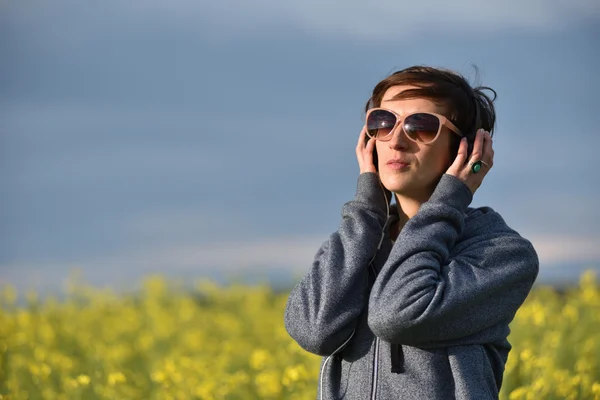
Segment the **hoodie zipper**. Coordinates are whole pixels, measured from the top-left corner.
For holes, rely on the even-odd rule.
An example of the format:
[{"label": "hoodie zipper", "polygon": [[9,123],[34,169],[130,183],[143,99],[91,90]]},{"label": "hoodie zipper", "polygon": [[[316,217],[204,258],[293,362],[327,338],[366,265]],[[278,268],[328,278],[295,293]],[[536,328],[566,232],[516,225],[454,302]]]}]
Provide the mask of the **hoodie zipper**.
[{"label": "hoodie zipper", "polygon": [[378,337],[376,337],[375,346],[375,351],[373,365],[373,372],[372,385],[371,400],[375,400],[376,398],[377,389],[378,383],[379,349],[379,343],[380,341]]},{"label": "hoodie zipper", "polygon": [[[370,395],[371,400],[376,400],[376,395],[378,375],[379,348],[379,337],[375,336],[375,349],[374,353],[373,364],[372,383],[371,396]],[[377,272],[372,263],[371,266],[375,276],[377,276]]]},{"label": "hoodie zipper", "polygon": [[[376,396],[378,383],[379,352],[380,339],[376,336],[375,344],[375,348],[373,366],[372,388],[371,395],[371,400],[376,400]],[[390,222],[390,207],[389,200],[386,204],[387,208],[386,215],[386,219],[382,233],[381,239],[378,246],[376,254],[379,253],[380,248],[385,236],[388,226]],[[376,278],[378,273],[372,263],[376,260],[374,256],[370,263]],[[385,189],[381,181],[379,182],[384,194],[384,198],[387,200]]]}]

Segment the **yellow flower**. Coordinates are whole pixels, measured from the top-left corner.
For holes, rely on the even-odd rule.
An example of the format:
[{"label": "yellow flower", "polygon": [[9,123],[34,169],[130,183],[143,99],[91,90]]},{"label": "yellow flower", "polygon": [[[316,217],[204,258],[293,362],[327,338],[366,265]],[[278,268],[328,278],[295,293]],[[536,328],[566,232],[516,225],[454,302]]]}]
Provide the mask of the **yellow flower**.
[{"label": "yellow flower", "polygon": [[571,304],[566,304],[568,305],[565,305],[562,311],[564,317],[574,322],[578,320],[579,314],[577,307]]},{"label": "yellow flower", "polygon": [[112,386],[116,385],[118,383],[122,383],[126,382],[126,379],[124,374],[120,372],[113,372],[115,373],[110,373],[108,376],[108,384]]},{"label": "yellow flower", "polygon": [[165,373],[161,371],[156,371],[151,374],[151,379],[155,382],[160,383],[165,381],[166,377]]},{"label": "yellow flower", "polygon": [[531,360],[533,356],[533,353],[531,349],[525,349],[520,353],[520,357],[523,362],[527,362]]},{"label": "yellow flower", "polygon": [[269,363],[271,358],[269,352],[263,349],[256,349],[252,354],[250,360],[250,364],[253,369],[257,370],[261,370],[265,368]]},{"label": "yellow flower", "polygon": [[527,388],[523,387],[519,387],[511,392],[509,396],[509,400],[518,400],[522,399],[526,396],[527,392]]},{"label": "yellow flower", "polygon": [[79,375],[76,379],[79,384],[83,386],[87,386],[90,382],[90,380],[89,376],[85,375],[81,374],[83,375]]},{"label": "yellow flower", "polygon": [[277,397],[281,392],[282,388],[279,375],[276,371],[263,371],[256,376],[255,382],[256,388],[261,398],[270,398]]},{"label": "yellow flower", "polygon": [[[0,291],[0,356],[5,356],[0,373],[11,400],[26,399],[34,390],[43,398],[66,400],[82,395],[82,389],[99,398],[144,398],[144,393],[151,393],[158,399],[186,399],[195,396],[202,399],[279,399],[300,400],[314,397],[318,382],[321,358],[304,351],[287,333],[282,321],[288,293],[274,291],[266,286],[199,284],[191,293],[158,277],[151,277],[137,294],[127,295],[91,288],[79,282],[63,300],[49,297],[6,307],[6,289]],[[600,346],[597,334],[600,330],[600,284],[590,273],[582,276],[581,285],[559,293],[551,287],[539,286],[533,290],[511,323],[509,341],[513,347],[506,365],[500,398],[504,400],[575,399],[600,399],[600,361],[597,356]],[[92,365],[94,373],[79,375]],[[32,378],[24,381],[24,374]]]},{"label": "yellow flower", "polygon": [[2,299],[5,304],[10,305],[14,304],[15,303],[18,296],[18,293],[15,287],[11,285],[6,285],[1,288],[0,295],[2,295]]},{"label": "yellow flower", "polygon": [[290,387],[297,383],[297,382],[305,380],[309,378],[310,376],[304,364],[300,364],[288,367],[284,371],[282,382],[286,387]]},{"label": "yellow flower", "polygon": [[79,385],[77,380],[75,379],[67,378],[65,381],[65,387],[69,389],[74,389],[78,387]]},{"label": "yellow flower", "polygon": [[216,386],[215,382],[213,382],[205,381],[196,387],[194,392],[196,396],[197,396],[202,399],[212,399],[215,397],[214,394],[216,387]]}]

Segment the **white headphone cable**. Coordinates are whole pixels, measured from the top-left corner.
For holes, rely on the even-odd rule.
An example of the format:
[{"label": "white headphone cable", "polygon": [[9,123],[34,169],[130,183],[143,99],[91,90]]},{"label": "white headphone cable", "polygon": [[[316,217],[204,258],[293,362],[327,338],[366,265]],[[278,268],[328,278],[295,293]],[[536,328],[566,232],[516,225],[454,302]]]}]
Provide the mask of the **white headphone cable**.
[{"label": "white headphone cable", "polygon": [[[386,194],[385,189],[381,181],[379,179],[380,186],[383,192],[386,203],[386,219],[384,225],[377,248],[377,250],[369,262],[369,266],[376,272],[372,264],[380,249],[384,239],[385,235],[385,231],[389,217],[390,211],[390,202],[387,198]],[[356,331],[355,327],[347,340],[341,345],[331,354],[326,358],[321,368],[320,373],[319,385],[320,389],[320,400],[323,400],[323,393],[324,371],[327,364],[331,357],[332,357],[346,346],[352,338]]]}]

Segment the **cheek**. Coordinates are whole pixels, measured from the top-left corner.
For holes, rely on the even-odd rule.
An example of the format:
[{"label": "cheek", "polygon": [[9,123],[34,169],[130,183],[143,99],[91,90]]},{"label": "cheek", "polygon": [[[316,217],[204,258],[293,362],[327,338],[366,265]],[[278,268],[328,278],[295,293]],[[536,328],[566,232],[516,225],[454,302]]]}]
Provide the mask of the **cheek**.
[{"label": "cheek", "polygon": [[450,155],[448,150],[444,148],[444,151],[440,152],[439,159],[439,164],[440,172],[443,173],[449,168],[452,163],[450,159]]},{"label": "cheek", "polygon": [[435,148],[431,148],[428,154],[424,154],[424,158],[420,161],[426,165],[426,169],[429,173],[428,175],[436,176],[437,175],[441,175],[446,172],[446,171],[452,163],[450,159],[450,153],[448,147],[444,146],[438,146]]}]

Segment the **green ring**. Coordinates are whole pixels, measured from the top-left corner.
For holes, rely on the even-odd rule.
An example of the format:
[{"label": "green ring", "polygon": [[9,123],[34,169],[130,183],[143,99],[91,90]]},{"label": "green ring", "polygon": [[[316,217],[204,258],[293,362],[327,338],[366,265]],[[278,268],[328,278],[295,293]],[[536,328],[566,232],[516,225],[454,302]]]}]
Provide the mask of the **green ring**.
[{"label": "green ring", "polygon": [[472,164],[471,171],[474,173],[478,173],[481,169],[482,162],[481,161],[477,161]]}]

